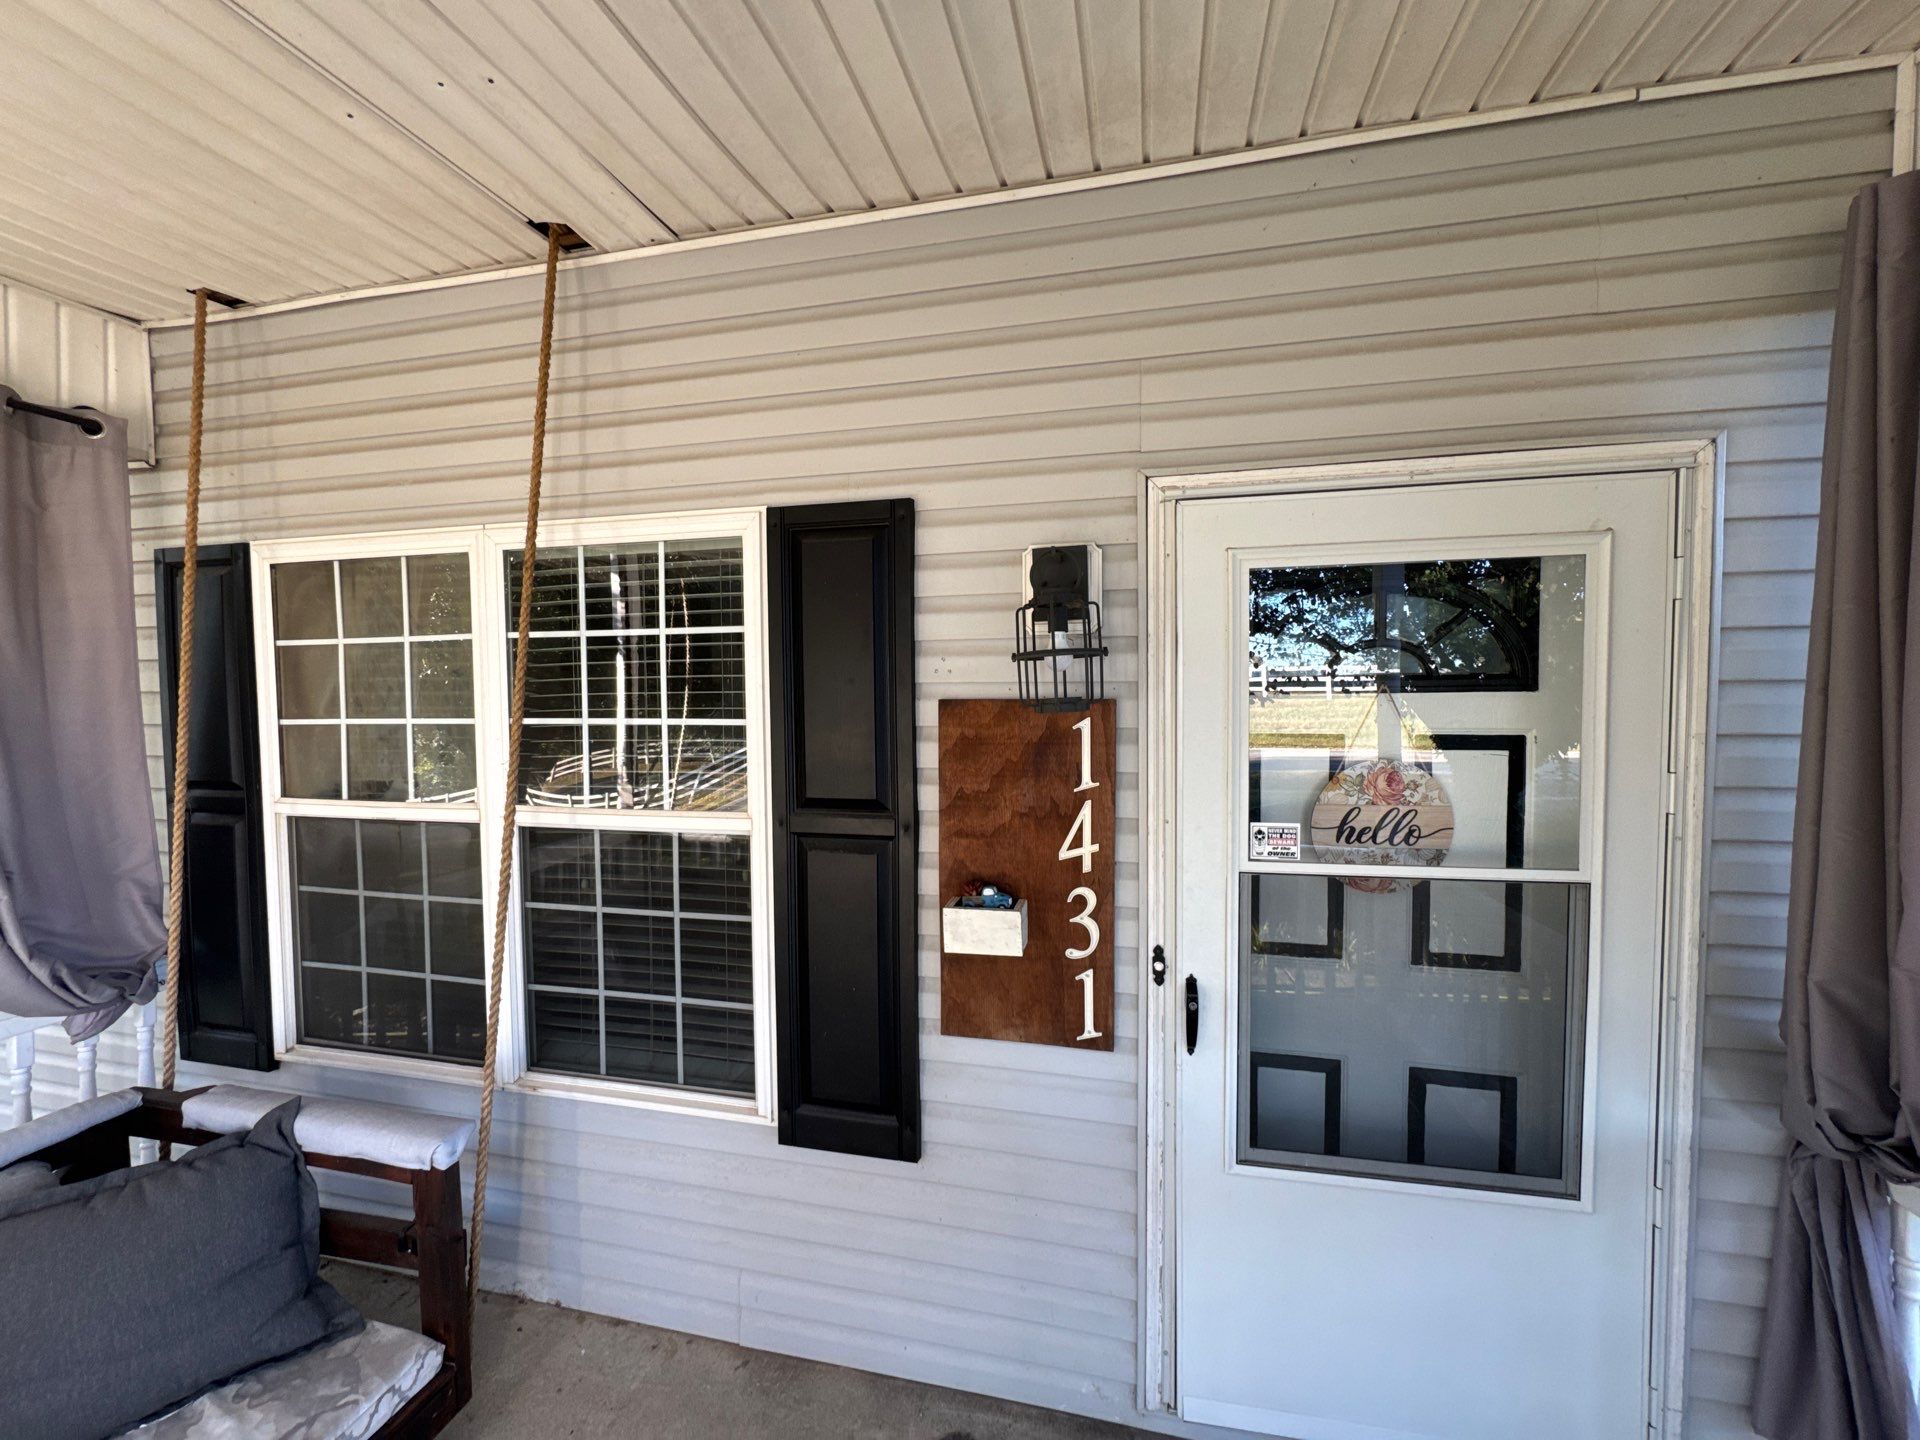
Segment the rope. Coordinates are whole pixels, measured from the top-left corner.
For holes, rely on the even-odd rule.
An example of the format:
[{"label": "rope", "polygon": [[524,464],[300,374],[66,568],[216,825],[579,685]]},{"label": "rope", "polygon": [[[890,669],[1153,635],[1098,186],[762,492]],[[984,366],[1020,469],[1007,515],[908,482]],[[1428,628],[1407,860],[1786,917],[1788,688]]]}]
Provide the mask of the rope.
[{"label": "rope", "polygon": [[184,883],[187,829],[188,767],[197,589],[198,544],[205,378],[207,292],[204,288],[194,291],[193,363],[191,389],[184,550],[178,636],[166,918],[167,930],[166,972],[162,992],[159,1079],[160,1087],[170,1089],[175,1085],[179,999],[183,953]]},{"label": "rope", "polygon": [[557,269],[564,227],[555,222],[549,228],[525,528],[510,695],[510,711],[500,849],[490,963],[480,1112],[476,1151],[467,1283],[468,1326],[471,1330],[478,1289],[496,1083],[497,1051],[514,850],[520,751],[524,726],[526,679],[550,378]]}]

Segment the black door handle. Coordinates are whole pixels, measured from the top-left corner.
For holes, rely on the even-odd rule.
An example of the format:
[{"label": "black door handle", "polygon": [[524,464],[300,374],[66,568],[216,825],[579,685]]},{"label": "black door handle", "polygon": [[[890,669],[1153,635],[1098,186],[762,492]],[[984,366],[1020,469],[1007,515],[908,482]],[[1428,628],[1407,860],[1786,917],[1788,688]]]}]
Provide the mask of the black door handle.
[{"label": "black door handle", "polygon": [[1199,999],[1197,981],[1194,975],[1189,974],[1185,982],[1186,1040],[1186,1050],[1189,1055],[1194,1054],[1197,1043],[1199,1018]]}]

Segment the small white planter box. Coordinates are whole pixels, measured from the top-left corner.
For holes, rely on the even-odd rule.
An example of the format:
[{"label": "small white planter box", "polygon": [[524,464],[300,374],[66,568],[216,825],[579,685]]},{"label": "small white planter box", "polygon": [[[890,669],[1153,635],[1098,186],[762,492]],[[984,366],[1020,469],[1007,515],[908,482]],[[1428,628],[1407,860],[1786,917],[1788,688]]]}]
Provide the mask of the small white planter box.
[{"label": "small white planter box", "polygon": [[1020,956],[1025,953],[1028,931],[1028,904],[1021,898],[1011,910],[960,906],[952,901],[942,911],[943,948],[947,953],[1004,956]]}]

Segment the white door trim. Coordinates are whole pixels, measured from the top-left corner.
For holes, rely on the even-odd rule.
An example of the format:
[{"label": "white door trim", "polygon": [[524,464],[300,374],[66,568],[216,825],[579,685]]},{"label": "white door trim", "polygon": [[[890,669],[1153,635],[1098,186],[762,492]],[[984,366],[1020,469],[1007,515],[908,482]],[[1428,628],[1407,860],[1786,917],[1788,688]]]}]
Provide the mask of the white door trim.
[{"label": "white door trim", "polygon": [[[1680,1435],[1687,1346],[1687,1274],[1700,1033],[1714,680],[1718,672],[1723,441],[1720,437],[1694,438],[1193,473],[1141,472],[1139,515],[1145,562],[1144,627],[1143,799],[1139,848],[1147,866],[1141,964],[1176,935],[1177,847],[1175,716],[1178,688],[1174,506],[1182,499],[1661,470],[1679,472],[1681,554],[1673,558],[1679,594],[1669,748],[1674,817],[1665,887],[1667,909],[1656,1125],[1653,1356],[1649,1425],[1654,1436]],[[1176,1391],[1174,1249],[1177,1242],[1177,1197],[1170,1188],[1176,1139],[1170,1081],[1178,1011],[1173,983],[1158,985],[1142,973],[1141,1101],[1139,1406],[1147,1414],[1170,1412]],[[1171,980],[1179,960],[1169,955],[1165,971]]]}]

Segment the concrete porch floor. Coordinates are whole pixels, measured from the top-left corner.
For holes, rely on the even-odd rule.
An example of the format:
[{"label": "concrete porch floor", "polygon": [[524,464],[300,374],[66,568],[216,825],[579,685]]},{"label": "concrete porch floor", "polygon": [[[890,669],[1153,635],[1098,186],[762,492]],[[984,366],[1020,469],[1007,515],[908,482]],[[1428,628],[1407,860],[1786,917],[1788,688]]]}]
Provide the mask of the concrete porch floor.
[{"label": "concrete porch floor", "polygon": [[[1115,1440],[1147,1432],[956,1391],[743,1348],[732,1344],[485,1292],[476,1317],[476,1375],[474,1400],[444,1433],[448,1440],[739,1440]],[[370,1318],[411,1328],[418,1325],[417,1294],[412,1278],[330,1261],[326,1276]]]}]

